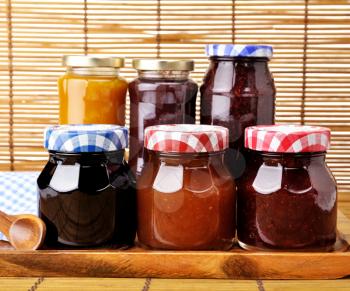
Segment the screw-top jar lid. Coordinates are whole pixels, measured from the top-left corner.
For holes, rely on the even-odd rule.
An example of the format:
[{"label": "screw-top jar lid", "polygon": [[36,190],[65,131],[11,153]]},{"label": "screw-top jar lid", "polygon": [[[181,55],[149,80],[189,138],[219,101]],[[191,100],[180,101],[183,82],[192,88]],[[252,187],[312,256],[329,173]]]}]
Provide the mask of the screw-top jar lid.
[{"label": "screw-top jar lid", "polygon": [[228,148],[228,129],[220,126],[204,125],[176,124],[170,125],[160,125],[147,127],[145,130],[145,137],[144,144],[147,149],[155,151],[174,153],[189,153],[212,152],[222,151]]},{"label": "screw-top jar lid", "polygon": [[324,127],[295,125],[272,125],[270,126],[253,126],[245,129],[245,147],[253,150],[260,151],[282,153],[318,152],[323,152],[330,148],[330,129]]},{"label": "screw-top jar lid", "polygon": [[84,125],[59,125],[47,127],[44,133],[44,147],[50,150],[55,151],[72,153],[91,152],[105,152],[116,151],[124,149],[128,146],[128,131],[126,127],[104,124],[88,124]]},{"label": "screw-top jar lid", "polygon": [[158,59],[134,59],[132,62],[133,68],[138,69],[136,70],[153,71],[193,71],[194,69],[194,61],[192,60],[180,60]]},{"label": "screw-top jar lid", "polygon": [[62,61],[64,66],[73,67],[108,67],[119,68],[124,66],[124,58],[110,56],[88,55],[67,55],[63,57],[63,61]]},{"label": "screw-top jar lid", "polygon": [[223,44],[207,44],[206,47],[206,55],[209,57],[216,57],[214,56],[223,57],[247,57],[262,58],[266,58],[270,59],[273,54],[273,50],[271,46],[265,45],[245,45]]}]

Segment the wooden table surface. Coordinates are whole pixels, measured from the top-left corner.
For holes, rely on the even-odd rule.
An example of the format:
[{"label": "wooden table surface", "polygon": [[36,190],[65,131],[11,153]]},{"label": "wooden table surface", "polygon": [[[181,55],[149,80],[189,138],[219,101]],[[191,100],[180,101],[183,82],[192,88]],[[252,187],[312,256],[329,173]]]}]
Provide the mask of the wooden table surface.
[{"label": "wooden table surface", "polygon": [[[235,290],[252,291],[277,291],[281,290],[286,291],[303,290],[307,291],[314,290],[322,291],[335,290],[350,290],[350,279],[328,280],[234,280],[212,279],[139,279],[117,278],[48,278],[0,278],[0,291],[32,291],[36,290],[41,291],[78,291],[113,290],[117,291],[121,290],[126,291],[170,291],[174,290],[203,291],[231,291]],[[350,202],[340,202],[339,207],[344,214],[350,218]]]}]

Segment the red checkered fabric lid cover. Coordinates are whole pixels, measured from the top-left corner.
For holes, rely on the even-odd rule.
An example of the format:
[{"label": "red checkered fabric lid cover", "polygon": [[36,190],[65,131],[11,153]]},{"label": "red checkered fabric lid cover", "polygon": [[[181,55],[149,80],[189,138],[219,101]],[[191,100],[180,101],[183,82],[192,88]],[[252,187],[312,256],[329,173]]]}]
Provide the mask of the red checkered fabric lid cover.
[{"label": "red checkered fabric lid cover", "polygon": [[228,129],[220,126],[204,125],[176,124],[170,125],[160,125],[148,127],[145,130],[144,147],[150,150],[177,153],[188,153],[211,152],[215,152],[224,150],[228,148]]},{"label": "red checkered fabric lid cover", "polygon": [[319,152],[328,151],[330,144],[330,129],[322,127],[312,126],[290,125],[273,125],[269,126],[253,126],[245,129],[245,147],[258,151],[285,153],[314,152]]}]

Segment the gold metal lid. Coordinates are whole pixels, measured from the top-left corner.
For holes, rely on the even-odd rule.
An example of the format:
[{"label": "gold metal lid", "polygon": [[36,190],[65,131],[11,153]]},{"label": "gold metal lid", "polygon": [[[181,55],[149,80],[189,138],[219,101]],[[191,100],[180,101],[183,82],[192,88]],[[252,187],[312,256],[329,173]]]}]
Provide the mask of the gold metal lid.
[{"label": "gold metal lid", "polygon": [[192,60],[180,60],[158,59],[134,59],[132,62],[133,68],[138,69],[136,70],[153,71],[153,70],[160,71],[193,71],[194,69],[194,61]]},{"label": "gold metal lid", "polygon": [[110,56],[88,55],[67,55],[63,57],[63,61],[62,62],[64,66],[73,67],[110,67],[119,68],[124,66],[124,58]]}]

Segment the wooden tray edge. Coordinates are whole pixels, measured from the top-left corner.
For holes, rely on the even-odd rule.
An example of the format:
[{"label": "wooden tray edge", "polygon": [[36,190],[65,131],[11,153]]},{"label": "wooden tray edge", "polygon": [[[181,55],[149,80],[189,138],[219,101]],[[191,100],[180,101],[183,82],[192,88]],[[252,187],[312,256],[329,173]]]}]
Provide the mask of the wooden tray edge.
[{"label": "wooden tray edge", "polygon": [[[335,279],[350,276],[350,251],[344,252],[316,253],[258,252],[235,251],[223,252],[175,252],[136,250],[115,251],[105,251],[93,250],[89,251],[73,250],[46,250],[34,252],[0,251],[0,277],[133,277],[172,278],[190,278],[197,279],[201,278],[260,279]],[[339,212],[338,221],[339,230],[342,234],[344,239],[349,243],[350,237],[350,220]]]}]

